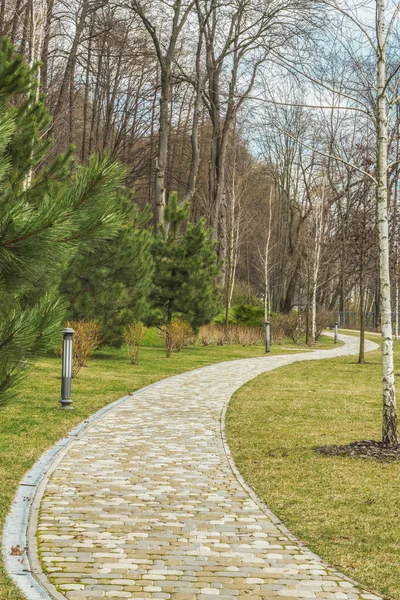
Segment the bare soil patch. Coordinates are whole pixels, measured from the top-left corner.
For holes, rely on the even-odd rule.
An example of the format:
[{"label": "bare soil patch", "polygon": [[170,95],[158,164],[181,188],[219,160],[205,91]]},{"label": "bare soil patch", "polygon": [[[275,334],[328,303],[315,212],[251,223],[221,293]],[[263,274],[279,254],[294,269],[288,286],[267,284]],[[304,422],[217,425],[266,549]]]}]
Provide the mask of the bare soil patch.
[{"label": "bare soil patch", "polygon": [[368,459],[373,459],[382,462],[387,462],[400,461],[400,445],[394,446],[384,445],[382,442],[374,440],[363,440],[353,442],[347,445],[328,445],[315,448],[315,451],[326,456],[344,456]]}]

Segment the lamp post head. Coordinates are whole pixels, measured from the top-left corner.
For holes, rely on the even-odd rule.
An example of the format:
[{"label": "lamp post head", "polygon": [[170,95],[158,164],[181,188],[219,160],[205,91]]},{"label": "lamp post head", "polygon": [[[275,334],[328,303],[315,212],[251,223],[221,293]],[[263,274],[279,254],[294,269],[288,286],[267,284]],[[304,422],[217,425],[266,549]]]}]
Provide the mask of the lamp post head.
[{"label": "lamp post head", "polygon": [[63,329],[63,334],[66,335],[64,334],[69,334],[73,335],[75,332],[75,330],[74,329],[70,327],[67,327]]}]

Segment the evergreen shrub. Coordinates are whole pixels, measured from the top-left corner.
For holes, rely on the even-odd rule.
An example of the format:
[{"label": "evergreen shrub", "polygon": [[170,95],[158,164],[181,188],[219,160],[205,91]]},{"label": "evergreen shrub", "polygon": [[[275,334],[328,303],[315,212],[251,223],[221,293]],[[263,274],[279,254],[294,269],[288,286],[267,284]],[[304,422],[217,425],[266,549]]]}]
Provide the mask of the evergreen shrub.
[{"label": "evergreen shrub", "polygon": [[188,222],[189,214],[189,203],[179,205],[177,193],[171,193],[165,212],[165,225],[159,227],[153,246],[153,254],[155,266],[151,298],[158,322],[168,327],[174,319],[183,319],[196,331],[200,326],[211,321],[220,309],[220,293],[215,283],[220,273],[216,251],[216,243],[212,238],[212,232],[207,227],[203,218],[195,224]]},{"label": "evergreen shrub", "polygon": [[[230,309],[229,322],[230,325],[241,325],[251,327],[261,327],[264,323],[264,307],[260,305],[257,306],[252,304],[238,304],[240,305],[235,305]],[[218,325],[225,325],[225,312],[223,312],[214,319],[214,323]]]}]

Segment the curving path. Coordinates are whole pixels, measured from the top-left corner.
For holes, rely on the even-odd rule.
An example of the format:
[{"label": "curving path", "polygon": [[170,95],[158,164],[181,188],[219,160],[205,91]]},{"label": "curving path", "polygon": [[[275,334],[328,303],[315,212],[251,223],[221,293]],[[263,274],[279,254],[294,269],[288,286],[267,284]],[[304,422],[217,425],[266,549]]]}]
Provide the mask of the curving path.
[{"label": "curving path", "polygon": [[[37,506],[42,495],[37,536],[43,574],[31,548],[31,563],[42,585],[52,598],[75,600],[96,600],[112,598],[199,600],[217,596],[222,600],[273,598],[313,598],[340,600],[376,599],[372,594],[364,593],[354,583],[330,569],[296,540],[243,483],[232,462],[221,431],[221,415],[232,393],[249,380],[266,371],[301,360],[314,360],[358,353],[358,339],[341,335],[345,345],[329,351],[247,359],[217,364],[168,379],[134,394],[95,422],[70,444],[45,478],[35,500]],[[35,508],[31,517],[31,528],[36,526]],[[376,348],[376,344],[366,341],[367,351]]]}]

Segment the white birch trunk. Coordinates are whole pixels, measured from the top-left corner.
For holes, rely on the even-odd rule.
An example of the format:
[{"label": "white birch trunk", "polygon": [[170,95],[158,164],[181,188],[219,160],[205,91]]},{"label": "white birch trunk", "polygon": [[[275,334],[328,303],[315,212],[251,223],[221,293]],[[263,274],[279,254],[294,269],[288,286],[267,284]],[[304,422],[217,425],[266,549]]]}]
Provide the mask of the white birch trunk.
[{"label": "white birch trunk", "polygon": [[230,307],[231,291],[233,291],[234,256],[235,252],[235,229],[237,224],[236,221],[236,205],[237,201],[236,196],[236,175],[235,171],[236,167],[236,160],[233,167],[232,184],[232,190],[230,206],[229,223],[229,233],[228,250],[229,254],[228,258],[229,264],[229,271],[228,276],[229,288],[227,298],[228,296],[228,310]]},{"label": "white birch trunk", "polygon": [[[30,49],[29,64],[31,68],[41,59],[45,32],[47,7],[46,0],[31,0],[31,18],[30,41]],[[39,66],[36,72],[36,85],[34,98],[37,103],[40,96],[41,72],[41,66]],[[32,182],[33,171],[31,168],[26,175],[23,184],[24,191],[28,189]]]},{"label": "white birch trunk", "polygon": [[230,292],[229,303],[229,308],[232,304],[232,300],[236,277],[237,266],[239,258],[239,247],[240,225],[240,218],[238,217],[236,221],[236,227],[234,247],[233,267],[232,272],[232,279]]},{"label": "white birch trunk", "polygon": [[399,288],[398,265],[398,251],[396,246],[396,269],[395,292],[395,312],[396,310],[395,319],[395,340],[398,341],[399,337],[399,320],[398,316],[399,312]]},{"label": "white birch trunk", "polygon": [[269,205],[268,226],[267,239],[265,248],[264,263],[264,320],[268,321],[270,311],[269,292],[269,259],[270,243],[271,235],[272,213],[272,187],[271,189],[269,199]]},{"label": "white birch trunk", "polygon": [[316,343],[317,319],[316,320],[317,313],[317,292],[320,263],[321,248],[323,220],[324,191],[323,193],[322,202],[319,202],[315,208],[315,230],[313,258],[312,286],[311,293],[311,343]]},{"label": "white birch trunk", "polygon": [[378,42],[377,83],[377,200],[380,266],[380,291],[381,313],[383,385],[383,410],[382,439],[384,444],[394,445],[399,443],[394,372],[393,349],[391,312],[391,299],[389,258],[388,209],[387,170],[388,130],[386,96],[386,66],[385,13],[385,0],[377,0],[376,25]]}]

